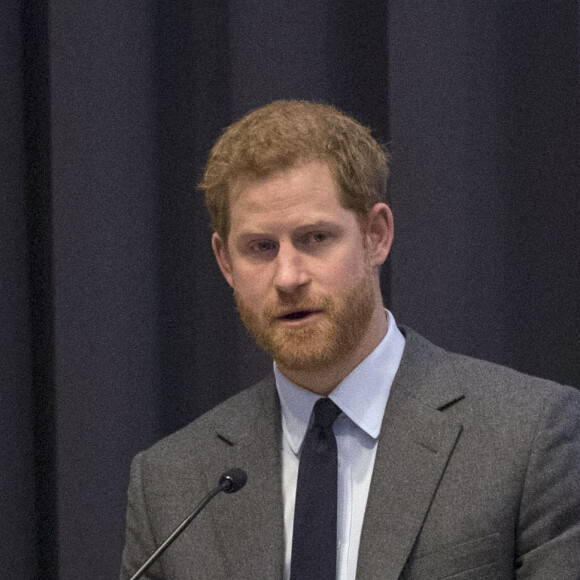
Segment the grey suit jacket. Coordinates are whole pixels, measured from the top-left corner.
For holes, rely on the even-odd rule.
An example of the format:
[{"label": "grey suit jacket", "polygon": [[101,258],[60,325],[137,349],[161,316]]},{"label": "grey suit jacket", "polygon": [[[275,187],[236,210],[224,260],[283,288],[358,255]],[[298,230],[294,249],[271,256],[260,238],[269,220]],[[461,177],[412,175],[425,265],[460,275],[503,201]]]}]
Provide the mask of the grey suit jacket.
[{"label": "grey suit jacket", "polygon": [[[393,385],[383,421],[359,551],[357,580],[509,579],[580,580],[580,392],[501,367],[443,351],[411,331],[403,328],[407,340],[403,359]],[[281,442],[280,407],[272,377],[237,395],[135,458],[132,466],[127,519],[127,536],[120,578],[127,580],[229,467],[243,467],[248,473],[248,485],[236,494],[218,496],[151,569],[147,578],[169,580],[282,579],[283,562],[283,519],[281,485]]]}]

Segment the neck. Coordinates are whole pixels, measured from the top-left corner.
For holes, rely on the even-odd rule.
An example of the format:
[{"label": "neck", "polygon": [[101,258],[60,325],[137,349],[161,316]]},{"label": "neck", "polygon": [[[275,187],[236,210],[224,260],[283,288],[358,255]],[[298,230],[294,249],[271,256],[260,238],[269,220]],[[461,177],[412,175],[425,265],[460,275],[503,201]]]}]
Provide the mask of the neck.
[{"label": "neck", "polygon": [[328,396],[344,378],[350,374],[379,344],[386,335],[388,328],[388,318],[381,303],[380,309],[376,309],[363,337],[355,349],[348,354],[327,367],[313,371],[288,368],[278,364],[279,371],[295,384],[318,395]]}]

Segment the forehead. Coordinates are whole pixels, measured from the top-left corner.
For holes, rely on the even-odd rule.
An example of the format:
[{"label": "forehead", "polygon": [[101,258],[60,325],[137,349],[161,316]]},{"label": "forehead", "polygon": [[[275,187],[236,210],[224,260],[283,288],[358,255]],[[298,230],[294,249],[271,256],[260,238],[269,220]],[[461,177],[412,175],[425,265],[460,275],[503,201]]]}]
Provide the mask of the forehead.
[{"label": "forehead", "polygon": [[354,217],[353,212],[342,207],[338,189],[327,164],[319,161],[311,161],[286,170],[277,172],[263,179],[244,178],[236,181],[231,189],[231,199],[230,206],[232,231],[242,229],[247,226],[266,225],[281,222],[304,222],[319,219],[344,219],[348,216]]}]

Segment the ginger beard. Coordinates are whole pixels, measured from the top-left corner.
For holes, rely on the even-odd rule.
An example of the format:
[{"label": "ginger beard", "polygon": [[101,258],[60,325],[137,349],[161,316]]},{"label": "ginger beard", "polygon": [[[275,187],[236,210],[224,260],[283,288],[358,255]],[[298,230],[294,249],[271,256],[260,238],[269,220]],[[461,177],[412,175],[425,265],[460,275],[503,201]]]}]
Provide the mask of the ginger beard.
[{"label": "ginger beard", "polygon": [[[361,340],[373,315],[375,300],[372,269],[368,267],[364,277],[352,288],[340,296],[309,299],[289,298],[279,301],[279,305],[266,307],[260,312],[254,311],[245,304],[239,294],[235,293],[237,308],[244,324],[253,336],[260,347],[271,353],[276,361],[281,367],[293,370],[310,371],[318,371],[329,367],[354,350]],[[294,327],[286,325],[276,318],[283,311],[289,310],[324,310],[317,318],[306,324]]]}]

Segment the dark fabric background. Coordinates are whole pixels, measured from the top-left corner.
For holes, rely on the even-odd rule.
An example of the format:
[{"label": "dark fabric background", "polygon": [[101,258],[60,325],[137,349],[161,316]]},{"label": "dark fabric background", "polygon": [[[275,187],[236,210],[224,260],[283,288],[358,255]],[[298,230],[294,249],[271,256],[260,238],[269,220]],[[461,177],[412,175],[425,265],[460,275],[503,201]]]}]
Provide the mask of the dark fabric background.
[{"label": "dark fabric background", "polygon": [[433,0],[287,1],[145,0],[139,1],[6,0],[0,4],[0,408],[0,576],[7,580],[110,579],[117,577],[124,534],[125,495],[131,456],[263,375],[271,365],[240,326],[229,289],[214,264],[202,196],[195,189],[209,147],[225,126],[252,108],[276,98],[307,98],[334,104],[371,126],[392,152],[391,196],[396,222],[396,243],[383,275],[385,298],[398,320],[411,325],[442,346],[576,386],[580,386],[580,226],[580,26],[578,1]]}]

